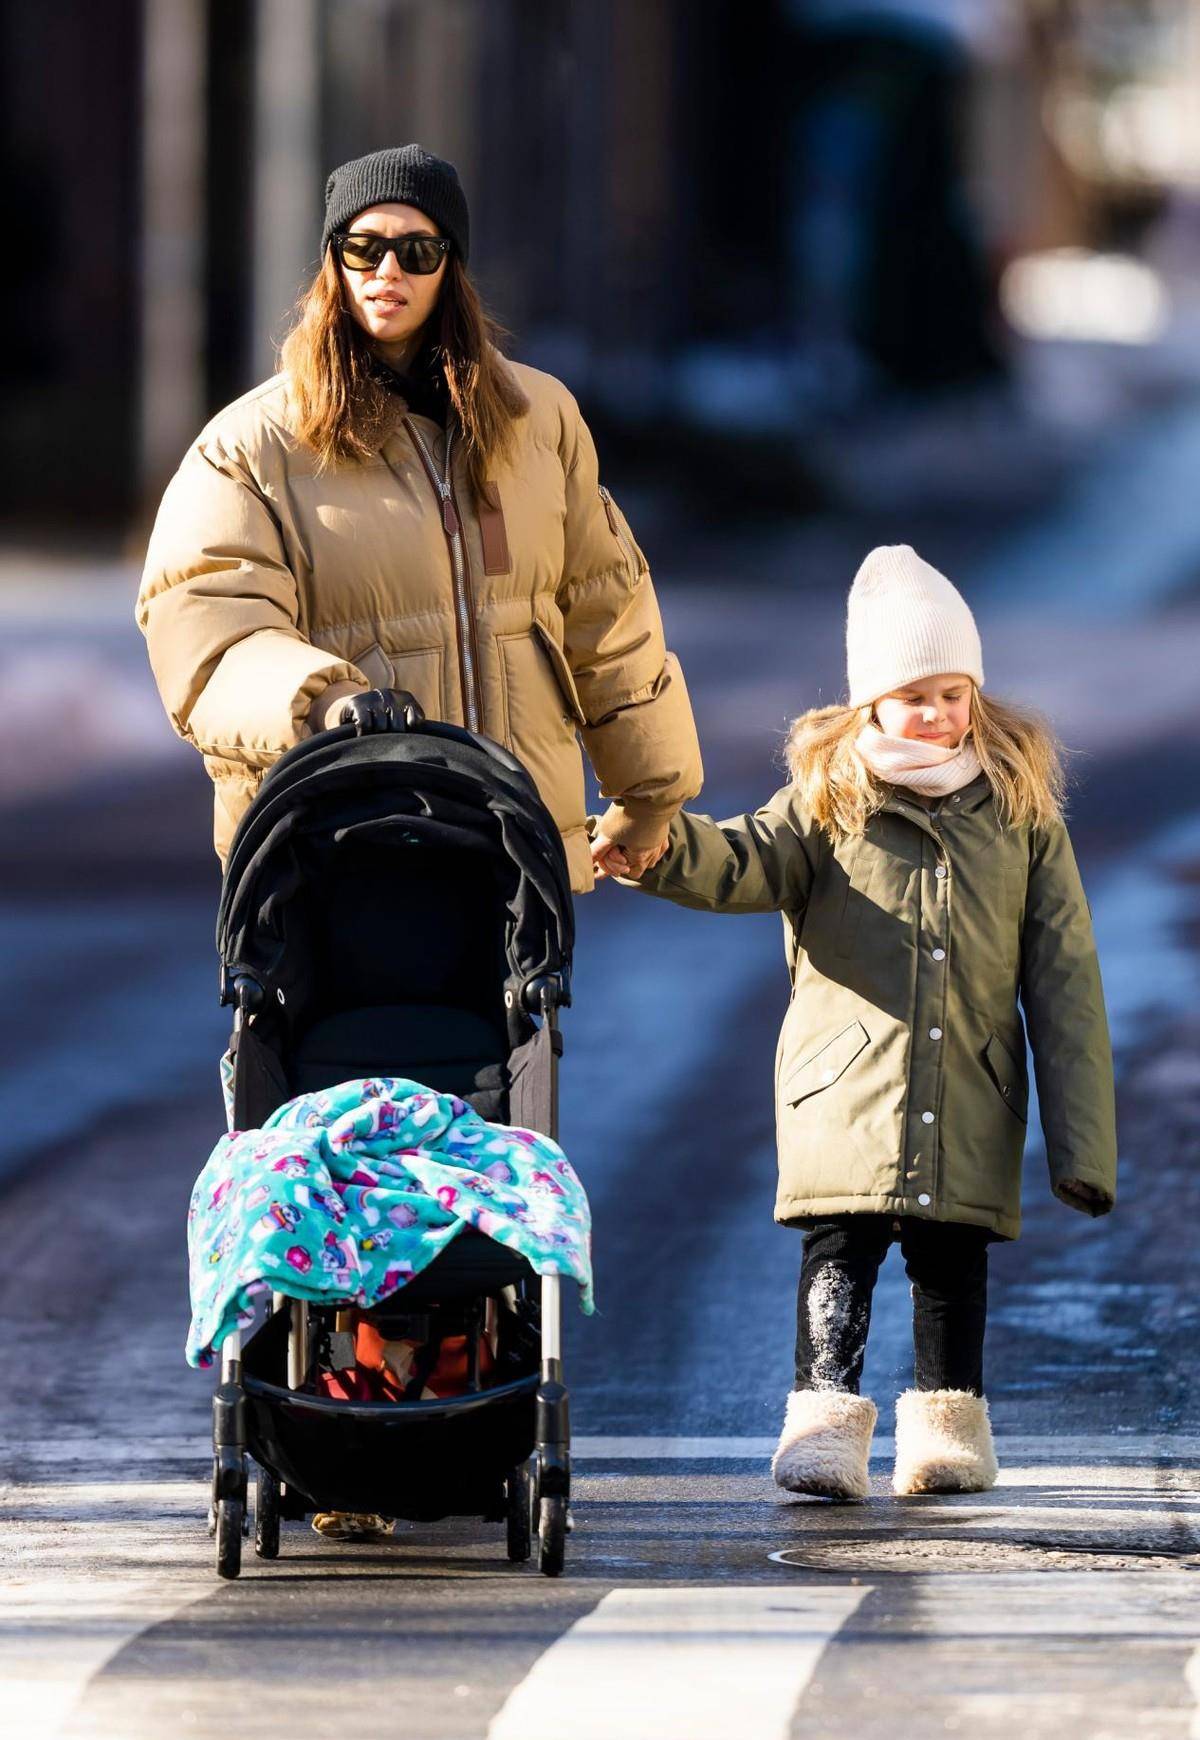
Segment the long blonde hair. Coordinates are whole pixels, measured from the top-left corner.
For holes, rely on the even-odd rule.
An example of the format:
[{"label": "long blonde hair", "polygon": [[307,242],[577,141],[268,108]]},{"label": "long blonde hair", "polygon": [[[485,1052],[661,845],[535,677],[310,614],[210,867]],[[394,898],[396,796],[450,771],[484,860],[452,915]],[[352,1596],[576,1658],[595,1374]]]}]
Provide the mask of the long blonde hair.
[{"label": "long blonde hair", "polygon": [[[889,787],[872,773],[855,747],[855,739],[872,717],[872,707],[831,706],[807,711],[792,722],[784,749],[787,768],[804,806],[833,841],[862,833],[868,821],[885,800]],[[1002,823],[1044,826],[1061,817],[1065,788],[1061,749],[1049,725],[1035,713],[985,695],[972,684],[968,732],[991,786]]]},{"label": "long blonde hair", "polygon": [[[280,364],[288,379],[292,426],[297,439],[316,453],[320,471],[339,461],[364,462],[375,450],[394,401],[375,373],[376,358],[367,336],[350,311],[332,247],[298,303],[295,321],[281,347]],[[430,321],[431,333],[463,439],[472,483],[477,492],[511,450],[515,420],[528,410],[528,401],[501,358],[499,341],[508,336],[484,308],[463,263],[452,254],[436,310]]]}]

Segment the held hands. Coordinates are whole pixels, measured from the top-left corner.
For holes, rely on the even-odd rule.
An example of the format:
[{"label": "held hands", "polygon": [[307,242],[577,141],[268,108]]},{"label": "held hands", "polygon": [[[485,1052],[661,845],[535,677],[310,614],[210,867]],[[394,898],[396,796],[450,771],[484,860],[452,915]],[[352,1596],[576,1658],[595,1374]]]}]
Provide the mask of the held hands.
[{"label": "held hands", "polygon": [[592,838],[591,848],[594,870],[598,880],[619,877],[637,880],[649,869],[654,867],[668,851],[669,840],[665,833],[659,842],[650,848],[640,849],[615,844],[600,832]]}]

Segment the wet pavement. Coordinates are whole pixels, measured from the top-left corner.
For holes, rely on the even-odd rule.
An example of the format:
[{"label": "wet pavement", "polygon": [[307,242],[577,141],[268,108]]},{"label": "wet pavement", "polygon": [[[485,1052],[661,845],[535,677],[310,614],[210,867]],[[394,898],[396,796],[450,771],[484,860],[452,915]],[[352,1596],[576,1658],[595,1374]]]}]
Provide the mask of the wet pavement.
[{"label": "wet pavement", "polygon": [[[218,1586],[202,1521],[209,1382],[184,1367],[183,1217],[190,1185],[221,1126],[215,1067],[226,1024],[215,998],[216,865],[206,847],[208,785],[189,752],[143,732],[156,704],[127,615],[132,579],[107,573],[101,606],[47,576],[61,634],[104,668],[116,749],[73,766],[70,734],[43,763],[40,787],[13,777],[0,842],[10,1092],[0,1150],[6,1264],[1,1275],[0,1676],[21,1740],[157,1740],[168,1735],[326,1736],[352,1698],[380,1733],[446,1737],[812,1735],[1181,1736],[1198,1731],[1200,1433],[1194,1240],[1200,1181],[1200,777],[1200,509],[1161,458],[1165,424],[1152,418],[1028,512],[971,526],[932,514],[921,548],[959,579],[979,610],[990,687],[1046,707],[1074,750],[1072,826],[1095,918],[1119,1061],[1122,1168],[1118,1212],[1092,1223],[1051,1200],[1035,1130],[1026,1157],[1026,1231],[994,1252],[987,1377],[1003,1470],[993,1493],[902,1502],[887,1496],[891,1401],[909,1378],[908,1290],[894,1254],[878,1286],[864,1388],[881,1404],[871,1502],[851,1509],[780,1498],[764,1468],[789,1383],[798,1238],[772,1225],[771,1058],[788,988],[776,918],[711,919],[605,888],[581,904],[576,1004],[565,1019],[562,1138],[590,1189],[596,1224],[598,1317],[566,1316],[579,1474],[567,1577],[553,1584],[505,1563],[498,1529],[464,1523],[408,1527],[377,1547],[337,1547],[286,1524],[282,1559]],[[871,514],[764,532],[751,562],[741,544],[680,553],[652,549],[671,638],[687,668],[709,769],[702,809],[752,808],[782,782],[777,755],[788,716],[838,690],[844,589],[869,540],[906,535],[903,517]],[[25,647],[36,641],[38,601],[8,590],[0,612]],[[1172,444],[1197,438],[1200,415],[1170,406]],[[1145,528],[1091,584],[1130,515]]]}]

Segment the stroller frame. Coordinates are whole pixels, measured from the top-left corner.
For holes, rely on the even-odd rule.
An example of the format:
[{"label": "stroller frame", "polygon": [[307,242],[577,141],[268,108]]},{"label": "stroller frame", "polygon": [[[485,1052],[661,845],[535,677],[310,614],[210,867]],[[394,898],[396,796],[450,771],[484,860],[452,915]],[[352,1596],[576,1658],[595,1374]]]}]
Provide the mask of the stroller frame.
[{"label": "stroller frame", "polygon": [[[550,1577],[562,1573],[569,1527],[570,1469],[569,1401],[563,1373],[561,1330],[561,1275],[545,1274],[535,1290],[533,1269],[523,1263],[526,1277],[502,1292],[520,1297],[528,1339],[537,1323],[538,1367],[510,1381],[485,1388],[478,1386],[478,1338],[468,1338],[470,1390],[438,1400],[349,1402],[305,1391],[314,1352],[314,1323],[338,1301],[317,1307],[274,1293],[267,1319],[248,1339],[237,1329],[223,1341],[213,1405],[210,1534],[215,1537],[217,1574],[226,1579],[239,1576],[243,1540],[249,1536],[249,1458],[258,1462],[253,1541],[257,1556],[270,1561],[279,1553],[281,1517],[298,1521],[316,1509],[375,1509],[416,1518],[483,1512],[484,1520],[505,1522],[508,1559],[528,1560],[536,1537],[538,1569]],[[313,1432],[354,1465],[358,1446],[381,1469],[401,1442],[423,1437],[439,1457],[464,1468],[463,1451],[474,1420],[492,1421],[493,1453],[511,1451],[501,1489],[491,1470],[467,1485],[478,1504],[442,1503],[430,1511],[340,1500],[335,1486],[311,1498],[290,1470],[289,1435]],[[570,1001],[567,954],[561,972],[541,972],[504,992],[510,1018],[531,1027],[548,1077],[547,1134],[558,1135],[558,1009]],[[227,974],[222,964],[222,1000],[234,1003],[234,1045],[267,1003],[266,986],[245,969]],[[541,809],[528,776],[507,752],[456,727],[409,719],[406,734],[426,734],[480,751],[528,785],[534,808]],[[280,770],[320,745],[354,736],[344,727],[304,743],[276,764]],[[462,1288],[473,1308],[492,1293]],[[447,1249],[480,1235],[468,1227]]]}]

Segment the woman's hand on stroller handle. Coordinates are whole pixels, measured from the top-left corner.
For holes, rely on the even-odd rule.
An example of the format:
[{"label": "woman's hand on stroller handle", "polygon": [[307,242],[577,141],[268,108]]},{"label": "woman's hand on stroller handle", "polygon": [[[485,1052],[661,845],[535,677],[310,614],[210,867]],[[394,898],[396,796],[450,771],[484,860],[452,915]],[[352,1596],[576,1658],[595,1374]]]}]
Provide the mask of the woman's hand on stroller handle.
[{"label": "woman's hand on stroller handle", "polygon": [[416,729],[425,719],[424,711],[411,693],[403,690],[374,688],[345,698],[337,711],[336,724],[353,724],[358,735],[379,732],[401,732]]}]

